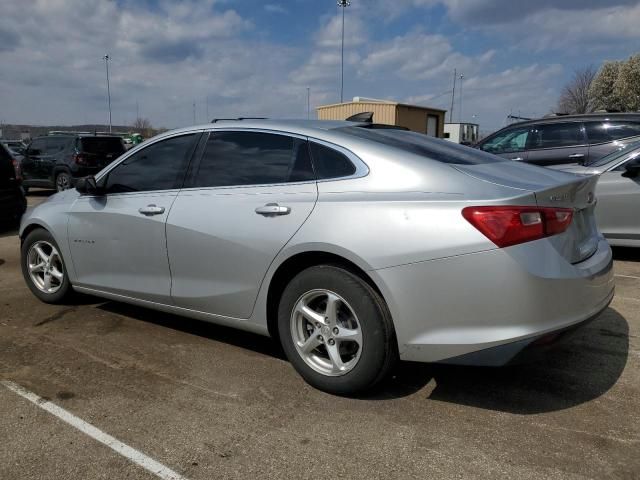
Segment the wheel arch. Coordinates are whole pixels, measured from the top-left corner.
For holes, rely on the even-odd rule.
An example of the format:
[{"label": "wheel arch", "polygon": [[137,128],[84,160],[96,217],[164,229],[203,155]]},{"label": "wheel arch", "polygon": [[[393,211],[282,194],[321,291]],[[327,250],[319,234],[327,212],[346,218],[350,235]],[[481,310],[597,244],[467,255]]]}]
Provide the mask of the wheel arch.
[{"label": "wheel arch", "polygon": [[331,265],[340,267],[360,278],[376,291],[386,303],[385,294],[370,274],[363,268],[353,261],[339,254],[317,250],[296,253],[284,260],[276,269],[270,279],[266,297],[266,317],[268,333],[274,339],[279,342],[278,324],[278,307],[281,296],[289,281],[302,271],[308,268],[319,265]]}]

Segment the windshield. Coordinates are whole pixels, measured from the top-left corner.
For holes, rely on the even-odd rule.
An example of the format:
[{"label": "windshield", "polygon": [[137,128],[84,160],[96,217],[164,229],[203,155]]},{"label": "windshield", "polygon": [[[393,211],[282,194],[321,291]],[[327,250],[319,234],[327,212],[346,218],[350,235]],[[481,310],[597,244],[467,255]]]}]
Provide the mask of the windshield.
[{"label": "windshield", "polygon": [[336,129],[345,133],[375,142],[436,161],[452,164],[478,164],[502,162],[507,160],[503,158],[445,140],[410,131],[394,129],[372,129],[355,126]]},{"label": "windshield", "polygon": [[122,154],[125,150],[122,139],[119,137],[101,137],[97,136],[95,137],[83,137],[81,140],[81,150],[86,153],[93,154]]},{"label": "windshield", "polygon": [[618,160],[621,159],[636,150],[640,153],[640,141],[624,145],[622,145],[619,149],[599,159],[597,159],[592,162],[587,163],[586,166],[593,167],[599,167]]}]

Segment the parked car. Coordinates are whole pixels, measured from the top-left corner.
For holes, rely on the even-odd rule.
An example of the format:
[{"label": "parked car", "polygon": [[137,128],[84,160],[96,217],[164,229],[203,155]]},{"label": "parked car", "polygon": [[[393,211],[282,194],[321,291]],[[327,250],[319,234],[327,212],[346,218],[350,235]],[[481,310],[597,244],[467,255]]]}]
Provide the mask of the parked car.
[{"label": "parked car", "polygon": [[508,159],[546,166],[560,164],[585,164],[596,160],[616,150],[621,146],[640,139],[640,114],[614,113],[580,115],[558,116],[516,123],[508,126],[483,139],[476,146],[486,152],[496,154]]},{"label": "parked car", "polygon": [[26,210],[26,200],[21,185],[17,161],[12,156],[5,146],[0,144],[0,224],[15,223],[15,225]]},{"label": "parked car", "polygon": [[598,175],[599,179],[596,188],[597,203],[596,216],[598,226],[611,245],[620,246],[640,247],[640,141],[626,145],[617,151],[583,166],[565,166],[561,165],[553,167],[576,174],[591,175]]},{"label": "parked car", "polygon": [[0,142],[12,153],[14,157],[18,156],[23,157],[26,147],[22,141],[18,140],[4,140],[3,138]]},{"label": "parked car", "polygon": [[277,337],[292,364],[311,385],[330,392],[349,394],[369,389],[384,377],[397,359],[501,366],[529,347],[548,342],[599,314],[611,301],[614,291],[611,248],[595,227],[593,194],[597,179],[514,162],[422,134],[365,123],[341,121],[226,121],[164,133],[128,152],[94,177],[79,180],[76,189],[58,193],[28,213],[21,226],[23,276],[32,292],[44,302],[61,302],[74,290]]},{"label": "parked car", "polygon": [[109,164],[125,152],[124,144],[121,138],[117,136],[82,134],[57,134],[34,138],[26,150],[21,163],[24,189],[32,187],[51,188],[61,191],[72,187],[77,178],[96,173]]}]

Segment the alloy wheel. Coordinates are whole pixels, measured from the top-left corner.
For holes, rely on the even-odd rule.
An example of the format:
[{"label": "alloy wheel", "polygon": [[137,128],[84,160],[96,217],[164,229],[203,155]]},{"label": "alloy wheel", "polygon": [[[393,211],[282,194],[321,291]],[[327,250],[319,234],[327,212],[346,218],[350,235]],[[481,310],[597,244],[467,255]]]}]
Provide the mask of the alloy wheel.
[{"label": "alloy wheel", "polygon": [[56,178],[56,188],[58,192],[60,192],[69,189],[71,186],[70,178],[67,174],[63,173],[59,174]]},{"label": "alloy wheel", "polygon": [[27,257],[27,266],[30,278],[32,282],[38,289],[44,293],[51,294],[55,293],[62,287],[64,280],[64,270],[61,256],[55,247],[50,243],[46,241],[37,241],[30,247]]},{"label": "alloy wheel", "polygon": [[352,307],[341,297],[337,294],[328,290],[318,289],[303,294],[296,303],[291,316],[290,327],[293,340],[296,350],[305,363],[318,373],[329,376],[338,376],[346,374],[355,367],[361,355],[363,343],[363,337],[360,323]]}]

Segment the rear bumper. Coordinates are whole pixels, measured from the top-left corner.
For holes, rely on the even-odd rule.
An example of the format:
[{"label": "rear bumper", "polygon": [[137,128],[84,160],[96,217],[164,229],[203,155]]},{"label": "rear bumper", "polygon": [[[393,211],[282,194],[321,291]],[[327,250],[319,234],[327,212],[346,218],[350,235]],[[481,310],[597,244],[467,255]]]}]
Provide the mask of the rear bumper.
[{"label": "rear bumper", "polygon": [[596,251],[590,258],[576,265],[569,264],[546,239],[512,247],[389,268],[375,271],[394,320],[401,359],[413,361],[465,363],[479,365],[502,365],[513,359],[518,353],[543,336],[568,329],[596,316],[611,302],[614,292],[611,249],[602,237]]}]

